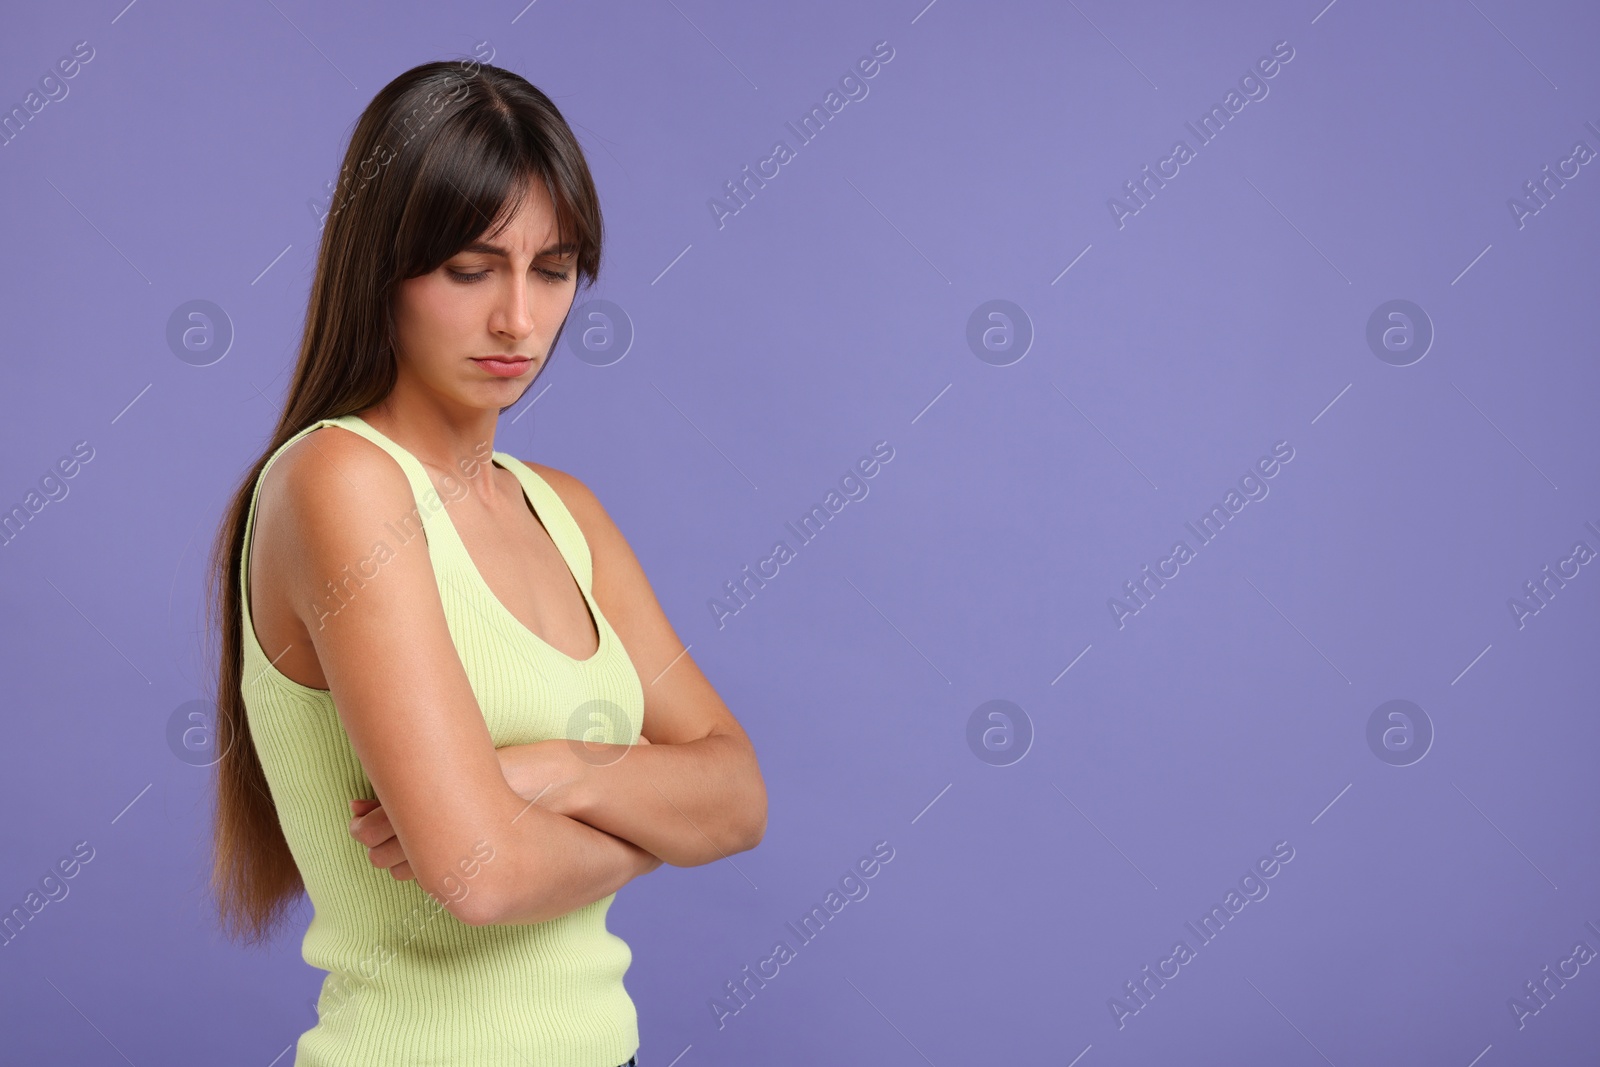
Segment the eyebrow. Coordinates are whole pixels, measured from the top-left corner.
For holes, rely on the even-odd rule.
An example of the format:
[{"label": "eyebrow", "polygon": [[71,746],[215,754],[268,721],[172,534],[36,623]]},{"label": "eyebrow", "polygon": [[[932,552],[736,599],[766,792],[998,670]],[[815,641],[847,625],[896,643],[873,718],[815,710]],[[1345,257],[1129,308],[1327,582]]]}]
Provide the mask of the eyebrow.
[{"label": "eyebrow", "polygon": [[[509,252],[504,247],[481,241],[476,241],[461,249],[461,253],[477,253],[493,255],[509,259]],[[552,256],[562,256],[572,254],[578,250],[575,242],[567,242],[559,245],[553,245],[540,251],[537,255],[541,257]]]}]

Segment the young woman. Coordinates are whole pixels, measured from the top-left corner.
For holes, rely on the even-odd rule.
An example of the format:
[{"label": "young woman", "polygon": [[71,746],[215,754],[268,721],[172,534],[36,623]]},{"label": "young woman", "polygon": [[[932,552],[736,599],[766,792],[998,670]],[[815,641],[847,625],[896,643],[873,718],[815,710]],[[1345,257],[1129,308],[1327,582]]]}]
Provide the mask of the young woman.
[{"label": "young woman", "polygon": [[519,76],[495,66],[433,62],[405,72],[378,93],[356,124],[325,223],[298,363],[272,441],[236,494],[212,555],[221,638],[214,886],[226,931],[248,942],[265,940],[303,888],[315,911],[301,947],[306,961],[325,971],[316,1025],[298,1037],[295,1067],[353,1064],[556,1064],[597,1067],[637,1063],[637,1013],[623,982],[632,950],[604,924],[617,888],[662,864],[697,866],[755,846],[766,829],[765,788],[748,738],[680,643],[629,546],[593,493],[574,476],[493,450],[497,416],[524,396],[553,353],[579,281],[597,278],[602,228],[596,193],[578,143],[550,99]]}]

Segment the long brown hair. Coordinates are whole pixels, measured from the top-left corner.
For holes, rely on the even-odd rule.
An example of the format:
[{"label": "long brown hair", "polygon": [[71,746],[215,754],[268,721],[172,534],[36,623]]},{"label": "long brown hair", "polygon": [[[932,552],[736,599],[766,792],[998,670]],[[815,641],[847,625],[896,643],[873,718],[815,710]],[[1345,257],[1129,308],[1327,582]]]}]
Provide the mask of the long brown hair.
[{"label": "long brown hair", "polygon": [[266,942],[304,890],[250,733],[242,692],[241,555],[251,494],[267,461],[293,434],[319,420],[363,411],[389,395],[397,376],[391,297],[400,281],[431,272],[481,234],[503,228],[522,193],[539,180],[550,194],[561,239],[577,245],[576,273],[591,286],[598,276],[603,227],[598,200],[583,153],[567,122],[547,96],[514,72],[470,60],[426,63],[400,74],[380,91],[362,113],[353,131],[323,227],[298,360],[281,415],[266,447],[239,485],[216,535],[209,566],[208,633],[220,636],[216,729],[212,886],[224,934],[246,944]]}]

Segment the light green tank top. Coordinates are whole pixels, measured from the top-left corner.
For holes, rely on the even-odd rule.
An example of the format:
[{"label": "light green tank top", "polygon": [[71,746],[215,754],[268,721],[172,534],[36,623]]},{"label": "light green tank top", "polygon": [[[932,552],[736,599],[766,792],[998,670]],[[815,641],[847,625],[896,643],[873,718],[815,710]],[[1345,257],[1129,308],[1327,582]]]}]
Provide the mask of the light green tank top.
[{"label": "light green tank top", "polygon": [[[349,835],[350,799],[376,795],[340,723],[330,691],[303,686],[279,672],[257,642],[249,607],[250,540],[261,479],[251,495],[240,570],[243,613],[243,693],[250,733],[264,769],[277,813],[315,912],[301,944],[305,962],[327,972],[318,999],[318,1023],[299,1037],[293,1067],[440,1065],[617,1067],[638,1050],[636,1009],[622,981],[633,957],[627,943],[607,930],[605,918],[615,893],[541,924],[469,926],[438,905],[415,881],[398,881],[370,864],[365,847]],[[355,415],[320,420],[293,436],[269,458],[263,474],[288,445],[321,426],[341,426],[376,443],[397,460],[411,483],[415,509],[409,520],[390,523],[391,551],[410,538],[424,535],[451,634],[496,748],[570,736],[611,743],[637,743],[643,718],[642,686],[629,657],[592,597],[592,558],[582,531],[549,482],[514,457],[494,451],[495,465],[511,470],[579,585],[599,631],[599,649],[587,660],[575,660],[536,637],[498,600],[476,569],[421,461]],[[376,576],[373,563],[352,566],[341,582],[347,591]]]}]

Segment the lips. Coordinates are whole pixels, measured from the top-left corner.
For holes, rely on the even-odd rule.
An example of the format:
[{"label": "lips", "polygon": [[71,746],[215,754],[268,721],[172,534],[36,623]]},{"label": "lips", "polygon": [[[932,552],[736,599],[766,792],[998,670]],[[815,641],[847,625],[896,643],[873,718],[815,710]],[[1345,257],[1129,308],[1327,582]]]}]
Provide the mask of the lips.
[{"label": "lips", "polygon": [[502,355],[487,357],[474,357],[472,361],[492,375],[503,377],[513,377],[521,374],[531,365],[532,359],[525,357],[514,357]]}]

